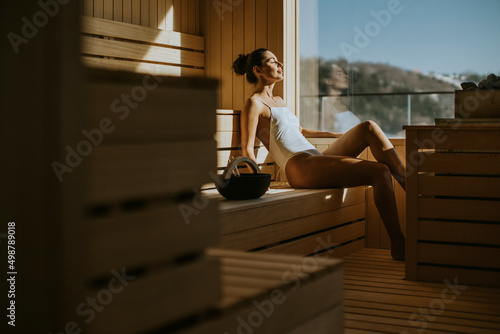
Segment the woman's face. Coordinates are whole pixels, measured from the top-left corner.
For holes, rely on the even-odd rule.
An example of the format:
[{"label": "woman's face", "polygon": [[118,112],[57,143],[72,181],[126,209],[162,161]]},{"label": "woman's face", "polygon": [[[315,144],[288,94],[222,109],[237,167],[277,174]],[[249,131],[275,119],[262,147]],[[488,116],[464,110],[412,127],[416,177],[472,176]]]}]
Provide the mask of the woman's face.
[{"label": "woman's face", "polygon": [[342,69],[342,68],[336,65],[333,65],[333,70],[331,79],[332,81],[332,88],[336,90],[344,90],[348,88],[349,87],[348,78],[347,76]]},{"label": "woman's face", "polygon": [[272,52],[266,51],[264,54],[264,59],[260,68],[259,67],[260,72],[265,79],[279,81],[283,80],[283,65]]}]

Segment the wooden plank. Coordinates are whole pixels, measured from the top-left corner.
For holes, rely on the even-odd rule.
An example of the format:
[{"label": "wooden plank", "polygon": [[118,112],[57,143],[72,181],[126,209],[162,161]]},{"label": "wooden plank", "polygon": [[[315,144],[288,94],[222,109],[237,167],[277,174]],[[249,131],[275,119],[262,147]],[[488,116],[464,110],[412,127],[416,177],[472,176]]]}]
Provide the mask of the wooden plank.
[{"label": "wooden plank", "polygon": [[500,222],[500,201],[487,201],[467,199],[445,199],[419,198],[418,203],[419,207],[418,212],[418,217],[422,218],[445,219],[460,220],[483,221],[493,221]]},{"label": "wooden plank", "polygon": [[104,16],[104,0],[93,0],[94,4],[93,9],[93,17],[99,18],[103,18]]},{"label": "wooden plank", "polygon": [[189,0],[182,0],[184,1],[180,1],[180,32],[187,33],[189,30]]},{"label": "wooden plank", "polygon": [[130,23],[140,26],[141,24],[141,0],[133,0],[132,3],[131,16],[132,22]]},{"label": "wooden plank", "polygon": [[221,114],[217,113],[216,117],[217,125],[217,131],[222,132],[240,132],[240,115],[238,114]]},{"label": "wooden plank", "polygon": [[[473,285],[483,287],[500,287],[500,272],[496,271],[481,271],[461,268],[443,267],[419,265],[417,280],[427,281],[442,282],[446,279],[450,281],[457,276],[460,284]],[[498,316],[499,312],[498,310],[492,313]],[[491,311],[486,314],[492,314]]]},{"label": "wooden plank", "polygon": [[83,2],[83,15],[91,17],[95,14],[93,14],[94,9],[93,8],[94,4],[93,0],[82,0]]},{"label": "wooden plank", "polygon": [[188,26],[187,33],[194,35],[196,35],[196,4],[197,6],[196,0],[189,0],[188,7]]},{"label": "wooden plank", "polygon": [[149,18],[149,9],[150,11],[149,4],[149,0],[140,0],[140,25],[146,27],[150,27]]},{"label": "wooden plank", "polygon": [[179,47],[201,51],[204,51],[204,38],[202,37],[170,31],[166,31],[153,28],[133,25],[126,23],[86,17],[82,17],[82,32],[86,33],[132,40],[157,44],[159,45]]},{"label": "wooden plank", "polygon": [[84,163],[86,174],[86,181],[85,202],[89,205],[98,205],[111,202],[133,200],[144,198],[159,196],[163,197],[177,192],[190,191],[195,187],[199,187],[211,180],[209,172],[215,170],[215,156],[198,154],[186,154],[186,152],[211,152],[215,147],[214,143],[209,141],[198,142],[120,146],[95,147],[90,155],[85,158]]},{"label": "wooden plank", "polygon": [[105,19],[112,20],[114,19],[113,14],[114,10],[113,9],[113,0],[104,0],[103,3],[103,18]]},{"label": "wooden plank", "polygon": [[268,48],[268,14],[269,16],[268,9],[268,0],[255,0],[255,23],[256,21],[255,28],[255,48]]},{"label": "wooden plank", "polygon": [[339,305],[317,316],[296,328],[285,334],[308,334],[312,333],[319,334],[344,334],[343,325],[343,307]]},{"label": "wooden plank", "polygon": [[234,109],[233,104],[233,85],[232,81],[233,75],[232,70],[230,70],[230,65],[234,61],[233,54],[233,24],[232,11],[226,12],[220,22],[221,28],[221,56],[220,60],[222,69],[220,73],[221,87],[222,92],[221,97],[221,108],[228,109]]},{"label": "wooden plank", "polygon": [[123,22],[123,0],[113,0],[113,20],[121,22]]},{"label": "wooden plank", "polygon": [[[246,250],[250,250],[283,241],[288,240],[329,228],[364,218],[364,204],[358,204],[353,206],[343,208],[305,217],[279,222],[269,225],[230,234],[221,234],[218,243],[219,247]],[[341,227],[332,231],[328,231],[315,236],[311,236],[310,238],[322,240],[325,238],[331,239],[334,244],[340,244],[364,236],[365,225],[363,221]]]},{"label": "wooden plank", "polygon": [[173,0],[173,31],[180,32],[182,32],[181,25],[181,18],[182,12],[181,5],[182,7],[181,0]]},{"label": "wooden plank", "polygon": [[272,193],[266,194],[258,200],[248,201],[225,201],[220,203],[219,209],[221,214],[220,221],[221,234],[228,234],[267,225],[279,221],[285,221],[337,209],[343,207],[364,203],[364,187],[357,187],[345,189],[301,190],[291,188],[287,189],[276,189],[276,193]]},{"label": "wooden plank", "polygon": [[[334,257],[339,258],[359,250],[363,248],[365,244],[365,238],[352,241],[340,237],[337,233],[342,231],[332,230],[330,234],[335,234],[337,240],[331,240],[328,234],[326,234],[327,241],[330,242],[340,243],[345,241],[346,243],[335,248],[324,251],[324,248],[320,249],[318,248],[322,246],[318,241],[323,236],[317,235],[313,237],[307,237],[270,247],[258,251],[262,253],[269,253],[292,254],[304,256],[308,256],[311,255],[321,257]],[[364,231],[358,230],[360,238],[364,236]],[[349,233],[356,233],[352,229]],[[326,241],[323,244],[330,246]]]},{"label": "wooden plank", "polygon": [[[272,321],[265,321],[258,327],[259,332],[267,334],[278,333],[286,333],[300,326],[307,320],[315,318],[322,310],[326,311],[341,305],[341,295],[342,291],[341,286],[341,268],[327,275],[319,273],[317,277],[310,275],[311,279],[296,279],[289,283],[274,291],[282,296],[283,303],[275,304],[274,311],[272,314]],[[204,322],[199,326],[181,331],[180,334],[224,333],[225,332],[236,333],[240,324],[239,319],[246,320],[251,316],[252,312],[256,312],[255,303],[261,303],[272,300],[269,292],[265,292],[238,304],[233,308],[226,308],[221,316]],[[287,277],[287,269],[284,269],[281,274]]]},{"label": "wooden plank", "polygon": [[157,28],[161,30],[167,30],[167,26],[166,24],[167,20],[167,16],[171,13],[170,11],[170,7],[167,7],[167,1],[165,0],[157,0]]},{"label": "wooden plank", "polygon": [[[148,275],[135,277],[130,282],[120,277],[111,278],[110,282],[114,281],[114,290],[102,289],[88,289],[86,296],[97,296],[97,300],[111,300],[104,308],[88,325],[88,333],[101,333],[115,331],[122,333],[133,333],[150,331],[184,317],[206,310],[220,295],[220,288],[218,276],[219,271],[217,260],[210,258],[204,258],[181,266],[155,270]],[[116,276],[122,273],[118,267]],[[115,290],[120,292],[112,294]],[[107,290],[107,294],[102,292]]]},{"label": "wooden plank", "polygon": [[415,165],[415,161],[411,159],[414,154],[417,154],[418,150],[416,144],[417,132],[407,128],[406,133],[406,159],[405,159],[407,168],[406,183],[406,236],[405,259],[406,262],[405,277],[410,280],[416,280],[417,276],[417,267],[418,249],[417,245],[418,239],[418,204],[418,178],[417,165]]},{"label": "wooden plank", "polygon": [[483,197],[500,198],[500,177],[487,177],[463,176],[439,176],[430,174],[423,174],[419,176],[418,186],[419,190],[419,194],[424,195],[444,196],[465,197]]},{"label": "wooden plank", "polygon": [[[273,52],[279,60],[283,61],[283,51],[284,46],[283,37],[284,21],[284,15],[283,11],[284,1],[271,1],[273,0],[267,2],[267,48]],[[281,81],[276,83],[274,87],[273,94],[277,96],[284,96],[283,81]],[[292,109],[292,112],[295,113],[295,110]],[[292,63],[289,64],[292,66]]]},{"label": "wooden plank", "polygon": [[442,264],[456,266],[467,266],[500,269],[500,248],[494,247],[486,247],[462,245],[442,244],[419,243],[418,247],[419,257],[419,262],[424,263]]},{"label": "wooden plank", "polygon": [[[251,52],[256,49],[256,10],[255,8],[256,4],[256,0],[247,0],[243,2],[244,8],[244,54],[247,54]],[[254,87],[243,77],[244,85],[244,100],[248,99],[252,95]]]},{"label": "wooden plank", "polygon": [[158,0],[149,0],[149,27],[157,29],[158,27]]},{"label": "wooden plank", "polygon": [[[155,78],[139,75],[132,81],[128,83],[110,78],[102,82],[95,82],[87,84],[86,89],[91,98],[86,105],[87,110],[85,124],[86,131],[92,133],[98,139],[96,133],[101,131],[101,144],[112,145],[134,143],[146,143],[168,141],[182,141],[212,140],[215,129],[215,120],[209,109],[215,109],[215,98],[213,90],[198,88],[187,82],[183,85],[179,81],[176,86],[165,78],[159,83]],[[144,82],[148,85],[157,85],[157,87],[146,92],[146,97],[135,101],[135,108],[129,107],[125,102],[120,102],[121,96],[126,95],[130,96],[137,87],[143,87]],[[104,119],[110,120],[112,130],[104,133],[100,130]],[[189,99],[193,94],[197,94],[197,99]],[[169,101],[166,108],[165,101]],[[203,110],[208,112],[199,112]]]},{"label": "wooden plank", "polygon": [[418,232],[420,240],[424,240],[448,242],[473,243],[478,244],[487,244],[500,246],[500,224],[487,224],[458,222],[450,222],[434,221],[420,220]]},{"label": "wooden plank", "polygon": [[86,270],[88,280],[97,278],[107,274],[113,268],[151,266],[155,264],[173,260],[178,257],[202,252],[205,247],[214,245],[218,237],[217,220],[217,206],[215,202],[196,198],[180,202],[167,201],[160,206],[152,207],[145,207],[145,209],[119,213],[114,215],[87,219],[85,223],[88,244],[86,256],[87,261]]},{"label": "wooden plank", "polygon": [[[123,22],[126,23],[132,23],[132,0],[123,0]],[[82,27],[84,26],[84,22],[82,20]]]},{"label": "wooden plank", "polygon": [[[471,128],[467,129],[462,129],[458,127],[453,129],[445,128],[435,128],[431,130],[424,131],[424,130],[418,132],[418,148],[427,148],[443,150],[474,151],[481,152],[496,151],[500,151],[500,133],[499,129],[475,129]],[[474,138],[474,140],[469,139]]]},{"label": "wooden plank", "polygon": [[88,54],[109,57],[116,57],[142,61],[151,61],[167,63],[200,67],[204,67],[204,58],[203,53],[181,50],[170,48],[152,46],[143,44],[139,44],[120,41],[91,38],[82,36],[82,52]]},{"label": "wooden plank", "polygon": [[[238,54],[243,54],[244,52],[244,5],[243,3],[233,6],[233,10],[232,17],[233,15],[232,38],[232,53],[231,57],[233,61],[240,55]],[[230,71],[231,76],[232,80],[232,109],[243,109],[245,103],[244,92],[244,84],[245,76],[238,76],[232,71]]]},{"label": "wooden plank", "polygon": [[420,152],[407,157],[413,161],[416,161],[419,166],[419,171],[424,172],[433,172],[447,174],[463,174],[486,175],[498,175],[500,170],[500,154],[472,153],[440,153]]},{"label": "wooden plank", "polygon": [[84,57],[82,59],[83,63],[89,67],[110,70],[128,71],[131,72],[156,75],[171,76],[184,77],[188,76],[203,77],[206,72],[202,69],[161,64],[144,63],[136,61],[132,61],[116,59],[108,59],[96,57]]},{"label": "wooden plank", "polygon": [[[221,63],[222,34],[221,31],[222,24],[218,12],[218,7],[211,5],[209,11],[210,21],[210,54],[210,58],[209,62],[211,65],[211,71],[210,75],[220,80],[222,76]],[[221,108],[222,102],[222,82],[220,81],[217,95],[218,97],[218,108]]]}]

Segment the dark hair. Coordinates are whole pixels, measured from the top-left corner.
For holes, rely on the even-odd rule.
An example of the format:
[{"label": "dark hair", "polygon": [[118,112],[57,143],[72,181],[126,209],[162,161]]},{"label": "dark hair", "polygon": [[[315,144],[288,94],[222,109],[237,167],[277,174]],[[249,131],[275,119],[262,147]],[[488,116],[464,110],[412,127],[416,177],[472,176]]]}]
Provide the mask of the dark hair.
[{"label": "dark hair", "polygon": [[233,63],[232,68],[237,75],[242,75],[246,74],[247,80],[250,83],[254,84],[258,82],[258,80],[253,71],[253,66],[261,66],[264,59],[264,53],[268,51],[267,49],[263,48],[259,48],[248,54],[247,55],[241,54],[238,57]]}]

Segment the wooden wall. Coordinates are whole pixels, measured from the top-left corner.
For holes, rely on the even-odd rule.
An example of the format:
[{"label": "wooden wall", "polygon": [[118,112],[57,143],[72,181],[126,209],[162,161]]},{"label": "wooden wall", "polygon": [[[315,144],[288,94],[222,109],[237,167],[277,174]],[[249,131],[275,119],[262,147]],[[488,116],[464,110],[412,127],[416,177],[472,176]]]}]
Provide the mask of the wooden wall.
[{"label": "wooden wall", "polygon": [[[284,47],[283,49],[284,5],[284,0],[224,0],[220,1],[202,0],[202,34],[205,38],[206,44],[206,76],[220,78],[219,97],[218,105],[219,109],[233,109],[238,110],[242,109],[244,102],[252,93],[252,85],[248,84],[243,76],[236,76],[231,68],[233,61],[242,53],[248,53],[258,48],[269,48],[281,60],[283,59]],[[275,95],[283,97],[283,82],[275,86]]]},{"label": "wooden wall", "polygon": [[98,0],[81,0],[81,10],[83,15],[107,19],[151,27],[196,35],[200,35],[200,0]]}]

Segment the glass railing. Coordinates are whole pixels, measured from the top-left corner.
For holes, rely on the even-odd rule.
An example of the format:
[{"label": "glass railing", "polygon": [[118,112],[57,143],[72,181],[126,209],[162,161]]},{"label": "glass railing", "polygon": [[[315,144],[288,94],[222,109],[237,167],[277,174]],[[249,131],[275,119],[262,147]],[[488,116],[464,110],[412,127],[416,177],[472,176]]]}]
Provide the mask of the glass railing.
[{"label": "glass railing", "polygon": [[[301,106],[300,117],[304,127],[313,128],[324,131],[344,132],[348,128],[358,122],[369,120],[376,121],[384,131],[388,137],[404,137],[404,132],[402,128],[405,125],[433,125],[436,118],[452,118],[454,114],[454,91],[427,91],[421,92],[373,93],[360,93],[345,95],[336,98],[336,103],[331,103],[332,96],[318,95],[301,96]],[[340,104],[343,108],[338,110],[332,106]]]}]

